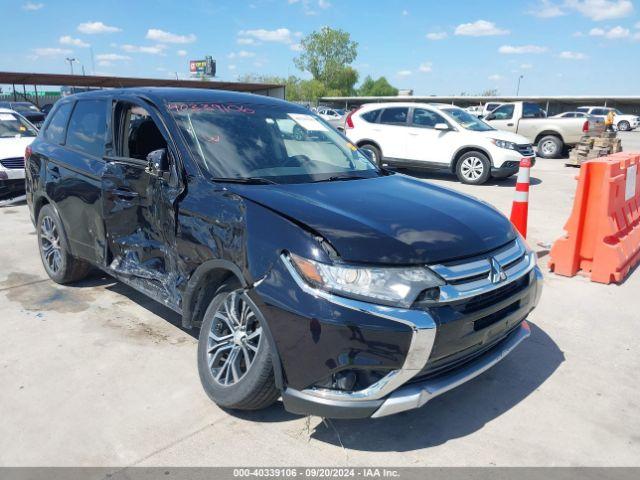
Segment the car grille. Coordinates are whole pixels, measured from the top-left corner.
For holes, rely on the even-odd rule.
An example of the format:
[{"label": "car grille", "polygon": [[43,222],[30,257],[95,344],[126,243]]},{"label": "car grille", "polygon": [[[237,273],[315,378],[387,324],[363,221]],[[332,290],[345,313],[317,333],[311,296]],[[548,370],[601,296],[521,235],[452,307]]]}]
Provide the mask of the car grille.
[{"label": "car grille", "polygon": [[520,145],[517,145],[517,151],[524,156],[532,156],[534,155],[533,146],[530,144],[524,144]]},{"label": "car grille", "polygon": [[[455,368],[490,349],[516,329],[532,308],[535,297],[535,274],[530,256],[519,241],[515,241],[483,256],[453,263],[431,266],[447,283],[441,290],[440,300],[422,303],[416,307],[427,309],[437,324],[436,336],[429,360],[426,365],[411,381],[419,381]],[[491,258],[499,264],[506,276],[504,280],[494,284],[490,277],[497,272],[492,266]]]},{"label": "car grille", "polygon": [[14,158],[11,158],[0,160],[0,166],[1,164],[4,168],[11,169],[24,169],[24,158],[22,157],[18,157]]}]

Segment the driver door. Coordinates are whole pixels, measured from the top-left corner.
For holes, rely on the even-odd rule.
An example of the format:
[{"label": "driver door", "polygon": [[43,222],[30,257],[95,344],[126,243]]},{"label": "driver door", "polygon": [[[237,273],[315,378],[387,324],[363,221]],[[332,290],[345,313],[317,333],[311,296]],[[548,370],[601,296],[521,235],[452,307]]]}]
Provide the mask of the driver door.
[{"label": "driver door", "polygon": [[492,111],[485,119],[485,121],[498,130],[502,130],[516,132],[517,126],[514,117],[515,104],[504,104]]},{"label": "driver door", "polygon": [[108,269],[117,277],[173,308],[179,307],[179,299],[176,289],[178,277],[175,257],[175,203],[180,190],[175,162],[169,160],[167,171],[159,171],[151,166],[147,157],[150,152],[166,149],[169,157],[176,158],[167,142],[168,135],[162,123],[150,107],[128,100],[114,102],[112,120],[112,147],[101,180],[102,185],[103,215],[106,229]]}]

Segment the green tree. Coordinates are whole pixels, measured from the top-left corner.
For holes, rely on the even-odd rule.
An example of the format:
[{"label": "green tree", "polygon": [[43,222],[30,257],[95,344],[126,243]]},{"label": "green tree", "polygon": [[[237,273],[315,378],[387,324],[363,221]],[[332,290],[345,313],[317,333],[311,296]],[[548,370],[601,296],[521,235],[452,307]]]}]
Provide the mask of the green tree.
[{"label": "green tree", "polygon": [[302,39],[300,43],[303,52],[294,59],[294,63],[300,70],[309,72],[315,80],[324,84],[327,89],[338,91],[342,94],[349,94],[353,92],[353,88],[358,78],[357,72],[349,66],[357,58],[357,42],[351,40],[349,33],[339,29],[334,29],[325,26],[318,31],[313,32]]},{"label": "green tree", "polygon": [[385,77],[381,77],[374,81],[370,76],[367,76],[357,91],[358,95],[363,96],[396,96],[398,93],[398,89],[389,84],[389,83]]}]

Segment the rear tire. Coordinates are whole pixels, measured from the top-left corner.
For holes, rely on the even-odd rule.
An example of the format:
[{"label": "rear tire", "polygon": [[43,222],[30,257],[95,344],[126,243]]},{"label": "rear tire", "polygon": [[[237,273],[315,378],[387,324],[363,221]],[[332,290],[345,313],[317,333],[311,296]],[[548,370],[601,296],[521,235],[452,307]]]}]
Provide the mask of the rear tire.
[{"label": "rear tire", "polygon": [[627,121],[620,121],[617,125],[618,130],[621,131],[628,131],[632,128],[630,128],[630,123]]},{"label": "rear tire", "polygon": [[458,178],[462,183],[474,185],[478,185],[486,183],[490,177],[491,163],[486,155],[477,151],[471,151],[463,154],[458,160],[456,164],[456,173]]},{"label": "rear tire", "polygon": [[53,281],[60,284],[67,284],[81,280],[87,276],[91,270],[91,265],[87,262],[71,255],[68,240],[64,232],[61,221],[55,209],[50,205],[46,205],[40,210],[36,226],[39,250],[42,262],[46,272]]},{"label": "rear tire", "polygon": [[242,410],[256,410],[268,407],[276,401],[280,394],[275,382],[271,348],[265,331],[264,318],[258,308],[234,280],[224,284],[218,290],[205,313],[199,335],[198,354],[198,368],[201,382],[206,393],[219,407]]},{"label": "rear tire", "polygon": [[543,158],[556,158],[563,152],[564,144],[561,139],[556,136],[552,135],[548,135],[541,138],[537,144],[538,150],[538,156],[541,156]]},{"label": "rear tire", "polygon": [[361,150],[365,150],[370,152],[371,157],[371,161],[375,164],[380,167],[382,166],[382,154],[379,148],[374,145],[370,144],[365,144],[359,147]]}]

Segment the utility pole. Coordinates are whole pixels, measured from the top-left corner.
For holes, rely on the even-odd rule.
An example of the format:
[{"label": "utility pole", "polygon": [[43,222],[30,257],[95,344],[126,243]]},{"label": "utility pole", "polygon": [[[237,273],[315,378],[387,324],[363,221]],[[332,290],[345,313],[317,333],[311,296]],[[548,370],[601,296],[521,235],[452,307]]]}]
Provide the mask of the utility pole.
[{"label": "utility pole", "polygon": [[73,62],[78,61],[74,58],[66,57],[66,61],[69,62],[71,75],[75,74],[74,73],[73,68]]},{"label": "utility pole", "polygon": [[519,75],[517,85],[516,96],[520,95],[519,94],[521,80],[524,78],[524,75]]}]

